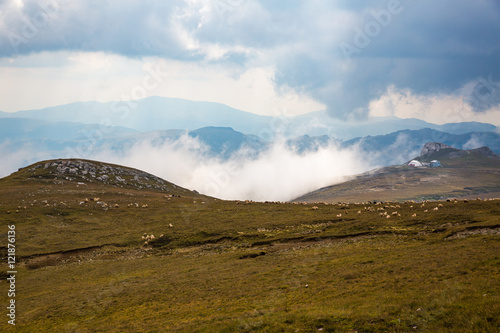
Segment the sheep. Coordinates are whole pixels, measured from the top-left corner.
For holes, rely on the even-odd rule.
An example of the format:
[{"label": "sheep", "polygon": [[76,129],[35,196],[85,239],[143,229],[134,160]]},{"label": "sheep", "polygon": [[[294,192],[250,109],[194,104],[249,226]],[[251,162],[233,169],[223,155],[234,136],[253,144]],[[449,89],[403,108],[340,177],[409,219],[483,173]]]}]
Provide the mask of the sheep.
[{"label": "sheep", "polygon": [[337,217],[342,217],[342,214],[340,213],[341,214],[337,214]]},{"label": "sheep", "polygon": [[412,216],[412,217],[416,217],[417,215],[415,212]]},{"label": "sheep", "polygon": [[119,208],[119,204],[115,204],[114,207],[115,208]]},{"label": "sheep", "polygon": [[434,210],[432,211],[436,211],[440,208],[436,207],[432,209]]},{"label": "sheep", "polygon": [[391,216],[390,215],[386,215],[386,217],[388,220]]},{"label": "sheep", "polygon": [[438,207],[442,207],[444,206],[440,203],[439,205],[438,203]]},{"label": "sheep", "polygon": [[359,216],[361,214],[361,210],[358,210],[357,213]]},{"label": "sheep", "polygon": [[424,213],[427,213],[428,212],[427,208],[425,211],[424,209]]},{"label": "sheep", "polygon": [[143,208],[148,208],[148,205],[147,204],[143,204],[142,207]]},{"label": "sheep", "polygon": [[313,206],[312,209],[313,210],[318,210],[318,207],[317,206]]},{"label": "sheep", "polygon": [[148,245],[151,241],[155,239],[155,238],[154,234],[149,235],[145,234],[142,236],[142,240],[145,240],[144,245]]},{"label": "sheep", "polygon": [[398,213],[399,212],[396,211],[392,212],[392,215],[398,215]]},{"label": "sheep", "polygon": [[173,228],[173,226],[170,222],[169,224],[169,228]]}]

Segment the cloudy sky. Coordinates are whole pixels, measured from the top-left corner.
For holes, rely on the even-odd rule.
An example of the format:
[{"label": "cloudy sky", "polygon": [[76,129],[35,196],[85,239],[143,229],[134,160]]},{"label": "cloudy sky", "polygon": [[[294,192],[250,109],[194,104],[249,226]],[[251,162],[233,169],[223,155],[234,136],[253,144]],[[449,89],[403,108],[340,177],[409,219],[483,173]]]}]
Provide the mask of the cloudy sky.
[{"label": "cloudy sky", "polygon": [[354,121],[373,116],[413,117],[437,123],[468,121],[483,121],[500,125],[500,0],[380,0],[360,1],[338,0],[277,1],[265,0],[108,0],[0,0],[0,110],[9,112],[58,105],[78,101],[107,101],[136,99],[152,95],[218,102],[249,112],[271,115],[292,115],[326,109],[331,116]]}]

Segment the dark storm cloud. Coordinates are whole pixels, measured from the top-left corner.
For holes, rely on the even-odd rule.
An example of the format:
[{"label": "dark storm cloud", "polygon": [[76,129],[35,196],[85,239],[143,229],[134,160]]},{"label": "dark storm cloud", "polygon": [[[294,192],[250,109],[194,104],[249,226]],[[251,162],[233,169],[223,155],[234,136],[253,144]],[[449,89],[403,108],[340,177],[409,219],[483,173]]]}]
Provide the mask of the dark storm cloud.
[{"label": "dark storm cloud", "polygon": [[23,1],[24,5],[20,8],[12,1],[6,1],[0,5],[0,16],[4,22],[0,36],[0,56],[7,57],[44,51],[74,50],[81,51],[101,51],[115,53],[133,57],[148,55],[165,55],[171,57],[184,57],[186,52],[181,48],[175,31],[169,27],[169,21],[179,1],[160,2],[156,1],[78,1],[46,0],[44,1]]}]

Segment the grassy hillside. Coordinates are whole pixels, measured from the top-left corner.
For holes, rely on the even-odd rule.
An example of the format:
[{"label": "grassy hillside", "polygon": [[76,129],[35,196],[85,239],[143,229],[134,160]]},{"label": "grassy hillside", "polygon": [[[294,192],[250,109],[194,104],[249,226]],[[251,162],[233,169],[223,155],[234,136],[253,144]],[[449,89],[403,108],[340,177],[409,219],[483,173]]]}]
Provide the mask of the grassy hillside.
[{"label": "grassy hillside", "polygon": [[[138,332],[280,332],[441,332],[497,332],[500,324],[500,242],[500,200],[483,200],[416,203],[354,204],[315,204],[267,203],[223,201],[203,196],[148,176],[149,186],[144,186],[144,179],[132,181],[138,170],[86,161],[111,175],[106,181],[97,181],[92,177],[81,178],[81,171],[60,174],[59,161],[49,161],[26,168],[0,181],[0,232],[6,236],[9,225],[16,225],[17,274],[16,278],[17,332]],[[6,264],[1,266],[0,303],[7,304]],[[127,184],[110,177],[118,169]],[[1,332],[9,329],[5,318],[0,324]]]},{"label": "grassy hillside", "polygon": [[334,202],[341,201],[354,202],[373,201],[436,200],[449,198],[477,196],[486,197],[500,197],[500,158],[494,155],[488,155],[491,151],[482,148],[471,150],[445,149],[423,156],[414,158],[422,162],[429,162],[437,158],[442,164],[443,168],[422,168],[410,167],[406,165],[386,167],[360,175],[349,181],[317,190],[299,197],[294,201],[303,202]]}]

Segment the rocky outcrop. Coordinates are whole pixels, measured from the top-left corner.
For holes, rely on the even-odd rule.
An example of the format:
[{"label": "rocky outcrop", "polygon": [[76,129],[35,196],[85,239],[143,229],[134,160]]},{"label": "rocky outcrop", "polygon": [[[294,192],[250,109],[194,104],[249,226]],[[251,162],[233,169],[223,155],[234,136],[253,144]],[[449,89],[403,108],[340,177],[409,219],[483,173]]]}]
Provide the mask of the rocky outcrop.
[{"label": "rocky outcrop", "polygon": [[429,142],[425,144],[421,151],[420,156],[423,156],[428,155],[441,150],[444,149],[452,149],[454,148],[443,143],[433,142]]}]

